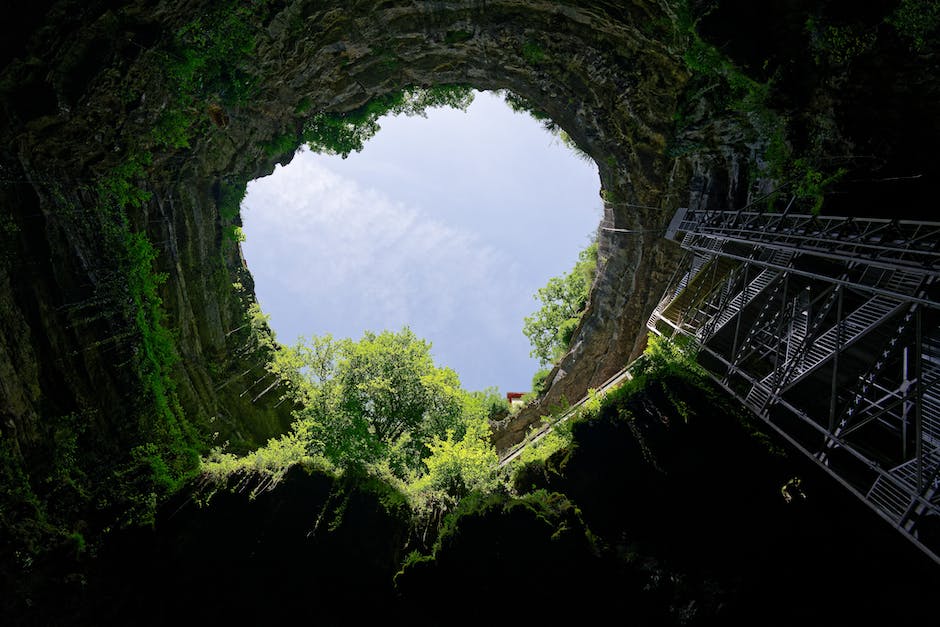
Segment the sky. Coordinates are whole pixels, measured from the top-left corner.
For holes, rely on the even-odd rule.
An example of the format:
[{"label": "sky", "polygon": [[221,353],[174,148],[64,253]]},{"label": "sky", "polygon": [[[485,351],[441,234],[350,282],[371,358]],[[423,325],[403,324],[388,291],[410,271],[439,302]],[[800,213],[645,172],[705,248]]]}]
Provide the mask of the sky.
[{"label": "sky", "polygon": [[582,160],[527,114],[513,112],[497,94],[479,92],[468,110],[432,109],[425,117],[384,117],[379,122],[381,130],[358,152],[345,159],[301,150],[286,167],[277,166],[272,175],[250,182],[241,212],[246,240],[242,251],[255,280],[257,297],[281,344],[293,344],[299,336],[326,335],[359,339],[365,331],[398,330],[406,326],[431,343],[435,364],[455,369],[465,390],[477,390],[496,385],[501,393],[529,391],[538,363],[522,330],[523,318],[539,308],[533,295],[552,277],[569,271],[596,232],[602,211],[596,165]]}]

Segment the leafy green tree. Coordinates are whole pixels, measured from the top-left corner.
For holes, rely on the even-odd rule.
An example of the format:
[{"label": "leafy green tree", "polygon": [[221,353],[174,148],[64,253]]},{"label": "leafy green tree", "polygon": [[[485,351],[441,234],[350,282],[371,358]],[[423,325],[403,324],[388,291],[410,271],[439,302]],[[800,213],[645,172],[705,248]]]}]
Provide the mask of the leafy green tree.
[{"label": "leafy green tree", "polygon": [[299,406],[291,432],[242,457],[216,449],[203,462],[203,475],[220,486],[234,477],[239,490],[251,485],[253,495],[279,482],[291,466],[300,463],[331,470],[340,469],[361,471],[406,485],[413,506],[432,524],[467,494],[474,491],[490,492],[498,487],[497,456],[491,441],[490,420],[506,415],[508,404],[495,387],[476,392],[464,392],[454,370],[435,366],[430,353],[431,345],[406,327],[397,332],[365,333],[360,340],[336,340],[329,335],[303,340],[288,348],[278,344],[258,306],[251,309],[249,323],[258,345],[275,353],[267,366]]},{"label": "leafy green tree", "polygon": [[509,411],[510,407],[506,397],[500,394],[497,387],[489,387],[480,391],[466,392],[463,399],[463,415],[465,419],[482,418],[489,420],[497,420],[506,416]]},{"label": "leafy green tree", "polygon": [[428,471],[414,486],[418,490],[428,489],[440,491],[456,501],[473,491],[492,491],[497,485],[496,472],[498,457],[489,440],[490,432],[488,421],[483,418],[476,418],[467,421],[464,436],[458,439],[451,430],[444,438],[437,437],[429,444],[430,454],[424,461]]},{"label": "leafy green tree", "polygon": [[398,333],[386,332],[377,335],[368,331],[359,342],[344,342],[337,376],[342,392],[341,407],[343,411],[364,418],[377,438],[384,442],[392,442],[407,431],[413,434],[442,434],[459,420],[459,379],[452,370],[436,368],[430,355],[430,344],[419,338],[407,327]]},{"label": "leafy green tree", "polygon": [[270,367],[285,371],[284,377],[301,393],[300,398],[303,408],[299,413],[300,419],[306,422],[312,448],[340,466],[371,464],[387,457],[393,470],[402,477],[420,468],[422,459],[428,455],[427,443],[450,432],[461,434],[465,431],[463,417],[465,392],[461,389],[459,379],[454,370],[436,367],[430,354],[431,345],[418,337],[407,327],[398,332],[365,333],[359,341],[334,339],[330,336],[316,337],[281,351]]},{"label": "leafy green tree", "polygon": [[304,126],[303,139],[313,151],[345,157],[352,152],[362,151],[365,142],[381,129],[377,119],[388,114],[413,116],[418,115],[424,117],[428,109],[438,107],[449,107],[466,110],[473,100],[472,88],[458,85],[439,85],[428,88],[415,88],[375,98],[356,110],[344,114],[319,113],[311,117]]},{"label": "leafy green tree", "polygon": [[545,287],[539,289],[535,298],[541,302],[541,308],[532,315],[524,319],[523,333],[528,337],[533,348],[531,355],[538,358],[543,367],[556,361],[566,350],[587,303],[597,264],[597,244],[593,243],[579,254],[579,259],[572,270],[560,277],[552,277]]},{"label": "leafy green tree", "polygon": [[532,382],[532,392],[537,395],[542,393],[546,389],[548,382],[548,378],[552,371],[552,368],[542,368],[533,375]]}]

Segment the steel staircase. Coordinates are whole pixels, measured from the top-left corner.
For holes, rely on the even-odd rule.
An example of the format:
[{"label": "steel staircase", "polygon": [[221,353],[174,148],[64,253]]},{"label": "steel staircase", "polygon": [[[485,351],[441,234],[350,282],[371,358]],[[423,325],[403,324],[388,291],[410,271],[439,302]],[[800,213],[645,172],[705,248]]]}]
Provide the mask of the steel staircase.
[{"label": "steel staircase", "polygon": [[923,523],[940,517],[940,287],[940,222],[756,212],[681,209],[669,224],[673,234],[682,232],[681,246],[690,254],[675,273],[648,323],[652,331],[683,336],[696,347],[710,376],[748,406],[760,419],[893,523],[904,535],[940,565],[940,538]]},{"label": "steel staircase", "polygon": [[[717,316],[713,326],[709,325],[704,326],[699,332],[700,339],[705,339],[705,329],[708,328],[708,337],[714,336],[744,308],[753,301],[774,281],[782,276],[783,272],[773,268],[765,268],[733,298],[721,310]],[[774,251],[769,262],[777,265],[787,266],[794,255],[793,251]]]},{"label": "steel staircase", "polygon": [[[780,382],[780,387],[790,387],[804,378],[832,357],[839,348],[844,349],[856,342],[884,321],[896,313],[903,307],[903,303],[888,297],[877,295],[866,302],[843,319],[841,327],[842,338],[840,343],[836,335],[840,332],[840,325],[836,324],[807,343],[805,352],[802,356],[794,355],[789,366],[786,378]],[[780,376],[776,370],[760,381],[760,385],[771,388],[775,379]]]},{"label": "steel staircase", "polygon": [[[910,514],[917,506],[916,500],[912,495],[917,494],[917,467],[918,459],[914,458],[888,471],[889,479],[880,474],[865,497],[897,523],[905,524]],[[937,494],[937,470],[940,463],[940,449],[934,449],[922,456],[923,474],[926,484],[923,491],[925,500],[933,500]]]}]

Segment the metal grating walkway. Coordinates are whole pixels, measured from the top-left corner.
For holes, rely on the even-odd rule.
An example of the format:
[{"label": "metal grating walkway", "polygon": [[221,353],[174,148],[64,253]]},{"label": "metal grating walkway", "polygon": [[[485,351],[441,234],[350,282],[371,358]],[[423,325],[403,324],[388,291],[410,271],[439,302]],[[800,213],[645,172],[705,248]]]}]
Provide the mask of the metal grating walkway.
[{"label": "metal grating walkway", "polygon": [[699,348],[699,359],[715,380],[940,564],[940,223],[730,211],[678,210],[668,232],[686,250],[686,257],[648,321],[648,328],[659,334],[688,336]]}]

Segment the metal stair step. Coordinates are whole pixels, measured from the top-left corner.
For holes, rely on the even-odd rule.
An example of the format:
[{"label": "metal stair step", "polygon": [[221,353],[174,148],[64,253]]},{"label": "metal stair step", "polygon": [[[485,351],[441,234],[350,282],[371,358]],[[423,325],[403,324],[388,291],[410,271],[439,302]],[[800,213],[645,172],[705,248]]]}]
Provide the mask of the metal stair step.
[{"label": "metal stair step", "polygon": [[867,324],[870,324],[878,320],[884,312],[859,311],[847,317],[847,321],[852,319],[861,321]]},{"label": "metal stair step", "polygon": [[895,486],[890,482],[879,476],[868,495],[868,499],[879,506],[884,512],[891,514],[897,521],[906,511],[910,502],[910,497]]},{"label": "metal stair step", "polygon": [[877,493],[873,493],[869,496],[869,500],[875,504],[881,510],[890,516],[895,522],[899,521],[904,512],[904,511],[892,502],[885,502]]},{"label": "metal stair step", "polygon": [[771,391],[762,385],[755,385],[748,393],[745,400],[753,406],[759,408],[761,408],[771,396]]}]

